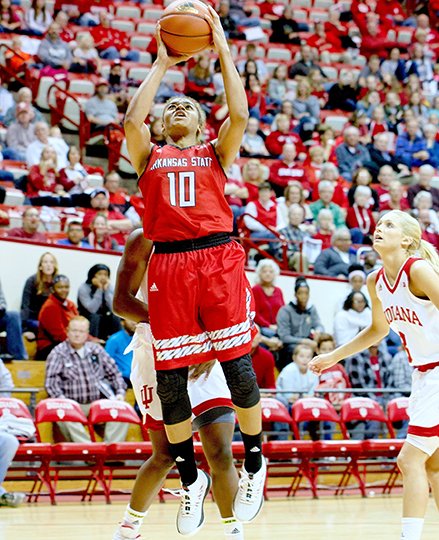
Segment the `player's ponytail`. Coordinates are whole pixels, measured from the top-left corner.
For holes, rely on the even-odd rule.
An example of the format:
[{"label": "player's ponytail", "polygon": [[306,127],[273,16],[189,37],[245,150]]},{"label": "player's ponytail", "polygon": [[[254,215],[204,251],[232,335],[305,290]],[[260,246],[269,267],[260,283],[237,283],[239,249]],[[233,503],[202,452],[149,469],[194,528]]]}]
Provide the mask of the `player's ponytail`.
[{"label": "player's ponytail", "polygon": [[418,250],[422,258],[429,262],[435,271],[439,274],[439,256],[436,249],[432,244],[427,241],[421,239],[420,244]]}]

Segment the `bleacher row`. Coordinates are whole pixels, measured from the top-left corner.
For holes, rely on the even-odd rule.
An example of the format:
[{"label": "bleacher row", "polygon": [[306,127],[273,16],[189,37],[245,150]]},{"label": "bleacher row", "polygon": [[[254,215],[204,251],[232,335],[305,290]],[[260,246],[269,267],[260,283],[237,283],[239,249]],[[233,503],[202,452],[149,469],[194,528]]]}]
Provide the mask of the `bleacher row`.
[{"label": "bleacher row", "polygon": [[[262,398],[262,416],[265,433],[264,454],[268,462],[268,479],[264,492],[286,490],[288,496],[295,495],[299,489],[310,490],[313,497],[318,497],[320,474],[337,474],[336,484],[324,486],[340,495],[347,489],[357,489],[363,497],[367,495],[367,480],[369,473],[374,475],[374,489],[381,487],[384,493],[388,493],[395,487],[398,476],[396,458],[404,440],[394,438],[393,424],[407,420],[407,398],[395,398],[388,403],[387,415],[376,401],[361,396],[344,400],[339,415],[328,400],[320,398],[304,398],[297,400],[293,406],[291,417],[285,406],[275,398]],[[101,492],[109,503],[112,493],[118,492],[112,486],[114,480],[127,480],[135,477],[138,465],[126,461],[147,459],[152,454],[152,446],[137,414],[129,403],[115,400],[98,400],[92,404],[87,418],[78,404],[70,399],[43,399],[36,405],[34,418],[24,402],[16,398],[0,398],[0,417],[10,414],[34,422],[37,442],[28,442],[23,439],[7,478],[15,481],[32,479],[33,484],[28,501],[37,501],[41,494],[46,494],[55,505],[59,482],[67,480],[87,481],[86,487],[79,491],[83,501]],[[107,422],[126,422],[136,427],[141,436],[125,442],[104,443],[96,436],[96,426]],[[79,422],[89,430],[91,441],[87,443],[54,442],[53,422]],[[383,423],[387,428],[387,438],[360,441],[349,439],[348,424],[357,421]],[[335,439],[314,441],[302,439],[301,423],[310,422],[330,422],[338,425],[340,431]],[[267,440],[273,422],[287,423],[291,428],[294,440]],[[242,443],[234,442],[233,454],[238,463],[245,457]],[[201,444],[196,443],[196,457],[201,467],[208,468]],[[385,473],[384,482],[376,484],[377,473]],[[282,484],[274,485],[274,478],[283,478]],[[356,483],[350,484],[351,477],[356,478]]]}]

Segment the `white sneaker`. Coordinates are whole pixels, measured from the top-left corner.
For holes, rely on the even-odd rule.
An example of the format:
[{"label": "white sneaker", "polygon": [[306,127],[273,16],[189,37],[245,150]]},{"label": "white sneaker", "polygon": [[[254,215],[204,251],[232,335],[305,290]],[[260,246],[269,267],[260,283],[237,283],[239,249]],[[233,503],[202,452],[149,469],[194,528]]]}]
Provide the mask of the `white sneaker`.
[{"label": "white sneaker", "polygon": [[266,469],[266,462],[263,457],[261,469],[255,473],[248,473],[243,466],[240,473],[241,477],[239,481],[238,490],[234,500],[233,507],[235,518],[242,522],[249,522],[256,518],[262,507],[264,499],[264,487],[267,470]]},{"label": "white sneaker", "polygon": [[22,504],[26,497],[26,494],[21,492],[4,492],[0,497],[0,506],[17,507]]},{"label": "white sneaker", "polygon": [[202,527],[204,523],[204,515],[203,504],[206,497],[210,490],[211,482],[210,476],[202,470],[198,469],[198,476],[196,481],[189,486],[185,486],[180,492],[181,497],[180,508],[177,517],[177,531],[182,535],[187,536],[191,536],[197,533]]},{"label": "white sneaker", "polygon": [[137,527],[125,522],[120,524],[113,537],[113,540],[141,540],[141,536],[138,532]]}]

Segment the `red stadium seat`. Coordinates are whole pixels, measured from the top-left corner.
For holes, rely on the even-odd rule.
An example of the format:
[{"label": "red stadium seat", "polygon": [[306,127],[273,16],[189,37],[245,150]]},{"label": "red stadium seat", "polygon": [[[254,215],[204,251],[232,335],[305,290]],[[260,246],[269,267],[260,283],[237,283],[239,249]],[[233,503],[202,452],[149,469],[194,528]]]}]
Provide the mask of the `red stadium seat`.
[{"label": "red stadium seat", "polygon": [[[394,488],[399,475],[400,474],[396,459],[405,441],[401,439],[371,439],[362,441],[362,456],[359,462],[359,467],[361,471],[365,482],[369,473],[373,478],[373,486],[374,490],[382,488],[383,494],[388,493]],[[385,475],[385,480],[384,484],[377,484],[376,479],[376,475]]]},{"label": "red stadium seat", "polygon": [[367,397],[353,397],[355,398],[346,399],[343,403],[340,412],[341,424],[347,433],[347,428],[346,424],[350,422],[363,421],[374,421],[382,423],[386,425],[391,439],[395,437],[394,429],[379,403]]},{"label": "red stadium seat", "polygon": [[340,417],[332,404],[327,400],[320,398],[311,397],[309,398],[303,398],[299,399],[293,404],[292,411],[294,435],[296,439],[301,439],[300,435],[299,424],[303,422],[329,422],[339,424],[341,430],[344,436],[343,426],[340,422]]},{"label": "red stadium seat", "polygon": [[[75,466],[51,465],[53,476],[55,494],[59,480],[88,480],[87,486],[82,492],[82,500],[91,499],[96,490],[97,484],[102,487],[107,503],[110,502],[109,490],[105,481],[104,470],[104,463],[106,455],[106,445],[102,443],[91,442],[87,443],[61,442],[52,445],[52,458],[55,462],[76,461],[81,462]],[[49,398],[41,401],[37,404],[35,412],[35,420],[39,436],[42,423],[77,422],[88,428],[88,421],[79,404],[73,400]]]},{"label": "red stadium seat", "polygon": [[267,398],[261,397],[261,403],[262,415],[263,431],[271,431],[273,422],[287,423],[290,429],[292,429],[292,418],[284,404],[278,400],[274,398]]},{"label": "red stadium seat", "polygon": [[409,401],[409,397],[399,397],[390,401],[387,405],[387,416],[392,425],[397,422],[409,420],[408,409]]}]

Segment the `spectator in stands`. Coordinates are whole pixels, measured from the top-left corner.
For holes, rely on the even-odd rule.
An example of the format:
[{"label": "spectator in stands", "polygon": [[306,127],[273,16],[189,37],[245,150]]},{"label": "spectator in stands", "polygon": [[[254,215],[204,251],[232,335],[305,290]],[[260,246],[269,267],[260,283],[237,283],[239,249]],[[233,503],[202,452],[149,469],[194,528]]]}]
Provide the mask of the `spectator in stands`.
[{"label": "spectator in stands", "polygon": [[278,228],[280,218],[277,211],[277,203],[272,198],[272,190],[271,186],[268,182],[264,182],[258,186],[259,196],[257,200],[248,202],[245,212],[244,219],[245,226],[250,230],[250,237],[256,239],[277,239],[276,235],[266,227],[274,229]]},{"label": "spectator in stands", "polygon": [[247,99],[250,116],[258,119],[266,123],[270,123],[272,119],[270,115],[267,112],[267,101],[265,91],[262,86],[258,77],[256,74],[248,74],[245,79],[245,83],[244,83]]},{"label": "spectator in stands", "polygon": [[78,294],[78,305],[79,313],[85,317],[90,321],[90,333],[94,336],[106,341],[110,335],[120,330],[120,320],[112,313],[112,307],[114,290],[110,280],[110,271],[109,267],[103,264],[97,264],[89,269],[86,282],[79,287]]},{"label": "spectator in stands", "polygon": [[330,248],[323,250],[316,260],[314,266],[314,273],[317,275],[324,275],[333,277],[346,278],[348,275],[348,270],[350,265],[356,262],[356,255],[351,251],[352,247],[351,235],[349,229],[345,227],[340,227],[333,233]]},{"label": "spectator in stands", "polygon": [[57,245],[72,247],[78,247],[91,249],[92,247],[84,237],[84,232],[82,226],[82,222],[73,220],[75,221],[69,221],[67,228],[67,238],[58,240]]},{"label": "spectator in stands", "polygon": [[275,374],[275,362],[273,354],[261,345],[262,336],[258,328],[258,332],[253,340],[251,353],[252,362],[259,388],[264,389],[276,389]]},{"label": "spectator in stands", "polygon": [[14,99],[12,94],[7,88],[2,85],[2,79],[0,75],[0,123],[3,124],[5,116],[7,112],[10,108],[14,107]]},{"label": "spectator in stands", "polygon": [[336,305],[335,310],[335,314],[341,311],[346,300],[348,295],[354,292],[362,292],[370,304],[370,299],[368,291],[366,284],[366,280],[367,276],[364,268],[362,264],[358,263],[354,263],[348,267],[348,279],[347,288],[345,292],[339,300]]},{"label": "spectator in stands", "polygon": [[67,327],[70,320],[79,314],[76,306],[68,297],[70,290],[70,281],[65,275],[57,274],[53,279],[51,293],[41,308],[38,317],[37,357],[37,359],[44,360],[53,348],[67,338]]},{"label": "spectator in stands", "polygon": [[29,207],[24,210],[22,217],[22,226],[10,229],[6,231],[8,237],[26,240],[32,240],[37,242],[46,243],[46,238],[43,233],[37,231],[41,223],[39,212],[36,208]]},{"label": "spectator in stands", "polygon": [[431,183],[435,175],[435,169],[430,165],[424,165],[419,168],[418,175],[418,179],[416,183],[408,188],[407,193],[407,197],[410,207],[413,208],[414,204],[414,199],[417,194],[421,191],[425,191],[430,192],[432,196],[433,208],[436,212],[439,211],[439,189],[431,186]]},{"label": "spectator in stands", "polygon": [[273,124],[272,130],[268,135],[265,141],[266,148],[272,156],[277,158],[282,154],[284,145],[287,144],[294,144],[301,157],[306,157],[306,150],[298,133],[293,133],[290,128],[290,118],[285,114],[280,113],[275,116]]},{"label": "spectator in stands", "polygon": [[343,345],[353,339],[356,335],[370,324],[372,320],[372,315],[367,298],[361,291],[354,291],[348,295],[343,305],[343,310],[338,312],[335,316],[334,323],[334,336],[337,347]]},{"label": "spectator in stands", "polygon": [[408,172],[408,168],[406,164],[402,163],[395,155],[389,152],[389,134],[385,132],[377,133],[373,138],[373,144],[368,145],[368,149],[371,161],[365,164],[375,178],[377,175],[380,168],[386,165],[390,165],[395,172]]},{"label": "spectator in stands", "polygon": [[315,220],[320,212],[323,208],[329,209],[333,215],[333,221],[336,228],[343,227],[345,223],[344,213],[340,206],[332,202],[335,190],[334,184],[332,182],[325,180],[319,181],[318,187],[319,199],[309,205],[311,211]]},{"label": "spectator in stands", "polygon": [[353,72],[347,70],[341,70],[338,81],[331,86],[328,92],[328,99],[324,109],[334,110],[337,109],[350,112],[356,110],[358,95],[358,89],[355,84]]},{"label": "spectator in stands", "polygon": [[109,195],[110,203],[114,208],[120,210],[118,211],[123,212],[127,209],[128,201],[127,196],[124,190],[120,187],[121,179],[120,175],[115,171],[109,171],[104,177],[104,182],[103,187],[108,191]]},{"label": "spectator in stands", "polygon": [[26,154],[26,162],[29,167],[36,165],[40,162],[42,153],[44,147],[50,146],[55,150],[57,158],[57,170],[67,167],[67,155],[69,148],[65,141],[61,138],[49,136],[49,126],[44,122],[36,122],[35,124],[34,131],[36,139],[27,147]]},{"label": "spectator in stands", "polygon": [[259,128],[260,124],[259,120],[255,117],[250,117],[248,120],[247,126],[242,140],[241,151],[242,156],[251,157],[267,157],[269,154],[267,149],[265,146],[264,140],[259,133]]},{"label": "spectator in stands", "polygon": [[[132,229],[132,222],[117,210],[112,207],[110,203],[110,199],[108,191],[104,188],[97,188],[90,194],[90,201],[91,209],[87,210],[83,220],[84,231],[86,235],[89,233],[89,226],[96,214],[103,214],[107,219],[110,230],[110,234],[119,245],[125,245],[125,237]],[[95,242],[88,241],[93,245]]]},{"label": "spectator in stands", "polygon": [[[45,386],[49,397],[73,399],[78,402],[87,416],[92,402],[101,398],[103,394],[107,397],[108,390],[104,388],[103,381],[108,381],[115,399],[123,401],[125,396],[126,385],[114,361],[99,344],[88,341],[89,327],[87,319],[80,317],[75,317],[69,323],[65,340],[52,351],[47,360]],[[81,442],[90,442],[90,436],[82,424],[68,422],[62,422],[57,425],[66,441]],[[105,425],[104,442],[119,442],[125,440],[128,424],[117,422],[110,422]]]},{"label": "spectator in stands", "polygon": [[[359,388],[363,389],[372,388],[388,388],[393,386],[393,377],[390,369],[392,358],[388,352],[385,342],[381,341],[373,345],[361,353],[347,358],[345,361],[345,368],[348,374],[353,388]],[[382,395],[374,393],[365,394],[372,399],[382,402]]]},{"label": "spectator in stands", "polygon": [[398,210],[405,211],[410,209],[409,204],[402,185],[400,181],[394,179],[390,184],[388,190],[388,197],[380,202],[380,206],[379,208],[380,212],[388,211],[393,210]]},{"label": "spectator in stands", "polygon": [[389,126],[389,130],[396,133],[398,123],[402,120],[403,116],[403,108],[401,104],[401,99],[399,94],[395,91],[389,91],[386,95],[384,103],[384,109],[386,116],[387,122]]},{"label": "spectator in stands", "polygon": [[256,274],[257,284],[252,288],[255,302],[255,322],[260,327],[260,331],[264,336],[271,337],[275,336],[277,333],[276,317],[280,308],[285,305],[283,294],[281,289],[274,284],[280,273],[280,268],[272,259],[261,259],[256,268]]},{"label": "spectator in stands", "polygon": [[372,236],[375,229],[375,221],[369,204],[372,197],[372,192],[369,187],[360,185],[356,188],[354,196],[354,204],[347,209],[346,223],[351,231],[351,236],[353,244],[366,244],[370,245],[372,242]]},{"label": "spectator in stands", "polygon": [[[347,182],[340,176],[339,171],[335,164],[327,162],[322,164],[320,171],[320,176],[319,181],[314,182],[312,185],[313,192],[312,193],[312,200],[316,202],[319,198],[318,183],[324,181],[328,181],[333,185],[334,191],[331,201],[344,209],[348,207],[348,199],[346,193]],[[310,158],[311,156],[311,151],[315,148],[322,148],[320,147],[314,147],[310,149]]]},{"label": "spectator in stands", "polygon": [[389,365],[389,370],[391,374],[391,379],[392,387],[399,390],[392,396],[397,397],[405,396],[409,397],[412,383],[412,377],[414,368],[410,364],[406,351],[401,347],[401,350],[394,355]]},{"label": "spectator in stands", "polygon": [[236,23],[230,14],[230,4],[229,0],[220,0],[218,8],[218,14],[220,19],[221,25],[224,31],[227,38],[232,40],[237,39],[245,40],[245,34],[239,31]]},{"label": "spectator in stands", "polygon": [[26,157],[26,149],[36,138],[34,131],[34,126],[31,122],[31,112],[29,106],[24,103],[18,103],[16,109],[16,121],[10,124],[11,125],[7,128],[6,139],[6,143],[7,147],[3,149],[3,155],[5,159],[10,159],[20,161],[25,161]]},{"label": "spectator in stands", "polygon": [[[326,370],[319,376],[319,385],[317,391],[321,387],[331,389],[346,389],[351,387],[351,383],[348,375],[345,369],[341,363],[337,363],[337,364]],[[336,346],[335,341],[332,335],[324,333],[322,333],[317,341],[317,354],[325,354],[333,351]],[[350,396],[350,394],[342,393],[330,392],[325,395],[325,397],[337,410],[341,407],[342,402]]]},{"label": "spectator in stands", "polygon": [[429,160],[431,165],[436,168],[439,167],[439,151],[438,130],[437,126],[431,123],[427,123],[423,128],[424,138],[425,136],[427,150],[429,154]]},{"label": "spectator in stands", "polygon": [[117,332],[111,335],[105,345],[105,349],[109,356],[113,358],[128,388],[133,387],[130,379],[132,359],[133,359],[133,354],[132,350],[125,354],[125,350],[131,342],[137,325],[132,321],[122,319],[121,324],[122,328]]},{"label": "spectator in stands", "polygon": [[299,126],[295,129],[300,135],[303,141],[309,140],[312,136],[313,131],[319,122],[320,116],[320,105],[317,97],[311,94],[311,86],[307,80],[302,80],[298,82],[296,92],[296,98],[292,101],[294,117],[299,121]]},{"label": "spectator in stands", "polygon": [[437,215],[437,212],[432,209],[433,202],[431,193],[427,191],[420,191],[415,197],[413,201],[413,214],[416,218],[421,210],[428,210],[429,214],[429,218],[430,223],[434,230],[439,231],[439,219]]},{"label": "spectator in stands", "polygon": [[[276,382],[277,393],[276,397],[280,401],[290,410],[296,399],[313,396],[319,381],[318,376],[313,373],[308,369],[308,365],[313,357],[315,346],[308,343],[304,342],[294,346],[292,356],[292,361],[281,370]],[[317,423],[308,423],[307,429],[310,431],[311,436],[314,440],[318,438],[316,433]]]},{"label": "spectator in stands", "polygon": [[76,38],[77,46],[73,49],[72,56],[72,63],[70,67],[70,72],[81,73],[100,73],[101,69],[101,61],[92,36],[89,31],[81,34]]},{"label": "spectator in stands", "polygon": [[264,182],[266,178],[265,173],[264,167],[258,159],[249,159],[244,165],[242,171],[242,175],[244,182],[245,186],[248,190],[249,195],[248,198],[248,202],[257,200],[259,195],[259,185]]},{"label": "spectator in stands", "polygon": [[237,63],[237,68],[240,73],[242,73],[245,67],[245,65],[248,61],[252,61],[256,64],[258,77],[263,84],[266,82],[268,75],[268,71],[265,63],[263,58],[257,58],[257,46],[253,43],[248,43],[245,52],[245,56],[242,60]]},{"label": "spectator in stands", "polygon": [[323,166],[325,162],[324,151],[322,147],[318,145],[312,146],[309,150],[309,154],[308,163],[304,165],[306,173],[310,183],[312,189],[312,193],[314,196],[315,189],[321,176],[321,171]]},{"label": "spectator in stands", "polygon": [[101,58],[110,60],[121,59],[128,61],[138,62],[140,58],[139,51],[130,50],[130,41],[127,33],[111,27],[111,18],[109,13],[104,8],[98,12],[99,21],[99,25],[94,27],[90,31],[95,42],[95,46],[98,50]]},{"label": "spectator in stands", "polygon": [[277,200],[278,204],[278,210],[281,227],[287,226],[289,220],[288,213],[290,206],[294,204],[298,204],[303,208],[305,215],[305,220],[310,224],[313,220],[313,216],[305,199],[305,192],[300,182],[291,180],[285,188],[283,197],[279,197]]},{"label": "spectator in stands", "polygon": [[116,240],[110,235],[110,230],[107,217],[104,214],[98,213],[94,217],[89,226],[89,233],[86,239],[90,246],[95,250],[116,251],[120,251],[120,247]]},{"label": "spectator in stands", "polygon": [[310,295],[310,291],[308,283],[303,277],[297,277],[294,288],[295,301],[289,303],[280,309],[277,316],[277,324],[279,337],[286,347],[291,354],[297,344],[301,343],[305,343],[315,349],[315,341],[324,330],[323,326],[316,308],[309,303]]},{"label": "spectator in stands", "polygon": [[[81,155],[78,148],[75,146],[70,146],[67,153],[67,164],[59,170],[59,182],[70,195],[80,195],[89,187],[88,178],[88,173],[85,167],[81,163]],[[83,206],[83,204],[71,204],[74,206]],[[71,201],[74,202],[75,198]]]},{"label": "spectator in stands", "polygon": [[389,200],[389,187],[392,181],[396,180],[396,175],[394,169],[389,165],[383,165],[379,170],[377,178],[379,184],[375,187],[379,198],[379,202],[380,206]]},{"label": "spectator in stands", "polygon": [[334,129],[330,126],[326,124],[320,124],[317,128],[317,134],[319,138],[319,145],[323,148],[325,161],[328,161],[332,155],[335,143],[335,136]]},{"label": "spectator in stands", "polygon": [[332,211],[328,209],[324,208],[319,211],[316,219],[317,227],[317,232],[311,238],[322,241],[322,250],[325,250],[331,247],[332,236],[335,230],[335,228]]},{"label": "spectator in stands", "polygon": [[51,192],[54,196],[65,194],[63,186],[58,181],[57,168],[57,156],[54,148],[50,145],[43,147],[40,159],[38,164],[31,167],[29,173],[26,186],[26,194],[31,199],[42,196],[46,205],[58,204],[59,198],[54,198],[52,202],[47,194]]},{"label": "spectator in stands", "polygon": [[234,216],[234,232],[238,232],[236,220],[240,216],[245,212],[245,204],[249,196],[249,192],[242,178],[240,168],[235,162],[226,172],[227,180],[225,187],[225,194],[227,202],[231,208]]},{"label": "spectator in stands", "polygon": [[427,149],[426,140],[419,130],[419,123],[415,118],[406,122],[406,131],[397,137],[396,144],[395,157],[410,168],[415,167],[419,167],[424,164],[428,164],[430,157]]},{"label": "spectator in stands", "polygon": [[[288,266],[290,270],[307,274],[309,270],[309,264],[307,258],[302,252],[302,242],[311,236],[304,226],[305,215],[304,208],[298,204],[292,204],[288,210],[289,224],[285,227],[280,229],[279,232],[288,242],[287,256],[288,258]],[[282,250],[280,246],[278,257],[282,257]]]},{"label": "spectator in stands", "polygon": [[300,27],[293,15],[293,11],[292,6],[286,5],[283,9],[282,15],[271,23],[272,32],[270,36],[269,41],[273,43],[279,43],[293,45],[291,44],[300,45],[301,43],[300,34],[299,36]]},{"label": "spectator in stands", "polygon": [[288,92],[288,72],[286,64],[279,64],[274,70],[272,76],[268,79],[267,95],[268,103],[275,106],[280,106],[285,98]]},{"label": "spectator in stands", "polygon": [[430,210],[426,209],[422,209],[418,211],[417,218],[422,230],[422,239],[428,241],[438,249],[439,247],[439,231],[435,227],[432,222],[431,217]]},{"label": "spectator in stands", "polygon": [[21,20],[18,13],[14,9],[11,4],[11,0],[2,0],[1,5],[0,16],[1,14],[0,23],[0,33],[11,33],[15,32],[19,30],[21,26]]},{"label": "spectator in stands", "polygon": [[343,134],[343,138],[344,142],[337,147],[335,151],[339,170],[342,177],[351,182],[353,173],[357,168],[362,167],[370,160],[369,152],[366,147],[359,142],[360,133],[358,128],[351,126],[346,129]]},{"label": "spectator in stands", "polygon": [[88,120],[91,124],[92,131],[101,130],[110,124],[118,122],[118,110],[114,101],[108,98],[109,84],[107,80],[103,78],[100,78],[95,85],[95,95],[88,99],[85,105],[85,112]]},{"label": "spectator in stands", "polygon": [[185,93],[198,101],[205,102],[209,102],[213,100],[215,93],[213,82],[213,75],[210,68],[210,58],[208,53],[204,52],[199,55],[193,68],[190,69],[187,76],[186,83]]},{"label": "spectator in stands", "polygon": [[[0,464],[0,506],[11,507],[17,507],[22,504],[26,497],[26,493],[16,492],[9,492],[2,486],[8,470],[13,460],[19,446],[19,441],[15,436],[4,431],[0,431],[0,453],[1,457]],[[0,25],[0,30],[2,29],[2,25]]]},{"label": "spectator in stands", "polygon": [[41,41],[37,52],[37,56],[43,65],[54,69],[55,70],[69,70],[72,60],[72,55],[69,45],[60,38],[61,27],[56,22],[52,22],[49,27],[45,38]]},{"label": "spectator in stands", "polygon": [[370,17],[367,21],[364,29],[362,29],[362,37],[360,50],[361,54],[367,57],[371,55],[376,55],[381,58],[387,57],[390,50],[395,47],[398,47],[398,43],[394,41],[388,40],[387,36],[388,30],[384,26],[379,24],[379,17]]},{"label": "spectator in stands", "polygon": [[31,7],[25,12],[25,24],[27,31],[30,35],[41,36],[45,34],[53,20],[50,12],[47,8],[45,0],[32,0]]},{"label": "spectator in stands", "polygon": [[23,103],[27,105],[30,111],[30,122],[33,124],[38,121],[44,121],[44,118],[41,112],[36,109],[32,104],[32,92],[28,87],[23,87],[18,90],[16,98],[17,101],[8,109],[5,115],[3,120],[3,124],[8,127],[12,123],[16,121],[16,109],[17,107],[21,108],[21,104]]},{"label": "spectator in stands", "polygon": [[317,69],[321,71],[323,75],[324,75],[319,65],[315,63],[315,55],[313,49],[309,45],[305,44],[301,44],[299,59],[294,63],[290,66],[288,75],[290,79],[294,79],[297,77],[306,77],[311,69]]},{"label": "spectator in stands", "polygon": [[407,68],[418,76],[421,83],[426,83],[430,82],[433,78],[433,67],[431,59],[425,53],[424,47],[422,44],[415,42],[411,48],[411,52],[410,59],[407,63]]},{"label": "spectator in stands", "polygon": [[349,189],[347,196],[350,208],[352,207],[355,201],[354,199],[356,191],[359,186],[367,187],[370,189],[371,193],[370,199],[366,202],[372,211],[378,211],[379,205],[379,195],[375,189],[371,188],[372,176],[367,168],[363,167],[356,170],[353,175],[351,187]]},{"label": "spectator in stands", "polygon": [[286,143],[282,148],[281,159],[274,161],[270,167],[270,172],[269,181],[277,197],[282,196],[286,186],[288,185],[290,181],[299,181],[306,193],[306,198],[309,195],[311,188],[304,169],[303,165],[296,161],[297,154],[296,147],[293,143]]},{"label": "spectator in stands", "polygon": [[22,335],[22,329],[20,316],[19,312],[7,310],[7,304],[0,282],[0,331],[2,332],[6,331],[6,353],[13,359],[20,360],[27,359],[27,354],[24,345]]}]

